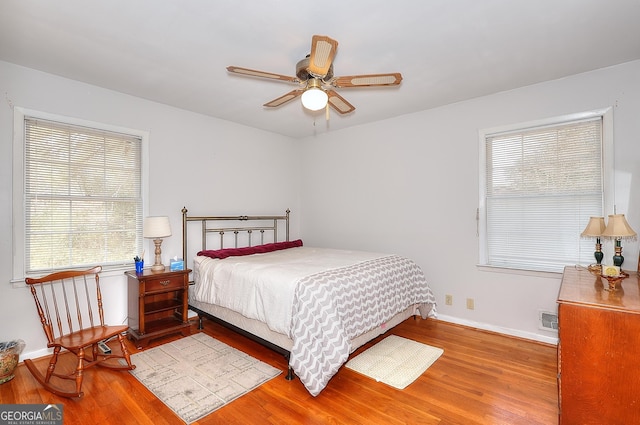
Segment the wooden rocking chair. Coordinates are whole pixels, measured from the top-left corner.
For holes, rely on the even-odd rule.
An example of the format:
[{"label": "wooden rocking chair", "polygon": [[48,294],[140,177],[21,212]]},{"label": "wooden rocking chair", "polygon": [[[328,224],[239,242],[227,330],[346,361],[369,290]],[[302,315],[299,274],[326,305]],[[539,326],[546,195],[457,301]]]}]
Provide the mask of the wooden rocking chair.
[{"label": "wooden rocking chair", "polygon": [[[84,372],[87,368],[97,365],[108,368],[130,370],[135,368],[130,359],[130,355],[125,345],[123,334],[129,327],[125,325],[107,327],[104,323],[103,306],[98,274],[103,267],[98,266],[84,271],[61,271],[39,278],[26,278],[25,282],[30,287],[42,325],[48,341],[47,347],[54,348],[45,376],[38,370],[31,359],[24,360],[25,365],[35,378],[50,392],[63,397],[83,397],[82,386]],[[62,347],[77,356],[77,363],[74,371],[70,373],[57,373],[55,369]],[[121,354],[112,354],[99,349],[98,343],[104,342],[113,337],[117,337],[121,348]],[[75,391],[72,384],[68,385],[69,389],[65,389],[52,382],[53,377],[68,380],[75,380]],[[116,359],[125,359],[125,365]]]}]

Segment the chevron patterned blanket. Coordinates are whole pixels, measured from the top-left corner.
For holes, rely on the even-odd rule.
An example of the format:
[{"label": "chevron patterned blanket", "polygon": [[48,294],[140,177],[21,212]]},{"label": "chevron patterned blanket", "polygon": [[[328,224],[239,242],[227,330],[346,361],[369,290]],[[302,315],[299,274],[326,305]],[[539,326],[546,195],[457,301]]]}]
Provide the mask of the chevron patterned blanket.
[{"label": "chevron patterned blanket", "polygon": [[311,394],[317,396],[346,361],[352,350],[350,340],[385,323],[395,315],[413,305],[418,305],[421,317],[436,317],[435,298],[421,269],[412,261],[406,258],[392,255],[322,272],[305,277],[298,282],[293,303],[291,330],[293,345],[290,358],[290,365]]}]

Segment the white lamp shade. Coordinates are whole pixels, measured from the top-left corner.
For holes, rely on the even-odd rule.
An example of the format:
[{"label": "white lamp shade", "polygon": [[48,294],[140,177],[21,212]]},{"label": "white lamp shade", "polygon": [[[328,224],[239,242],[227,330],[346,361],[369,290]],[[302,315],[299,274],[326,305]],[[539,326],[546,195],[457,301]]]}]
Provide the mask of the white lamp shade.
[{"label": "white lamp shade", "polygon": [[630,226],[626,220],[624,214],[617,214],[613,215],[609,215],[608,223],[605,229],[602,234],[602,236],[613,238],[635,238],[637,234]]},{"label": "white lamp shade", "polygon": [[171,236],[171,229],[170,225],[169,218],[165,216],[152,216],[144,219],[143,228],[143,237],[148,238],[162,238],[166,237]]},{"label": "white lamp shade", "polygon": [[327,105],[328,97],[325,91],[319,88],[312,87],[308,89],[302,94],[301,99],[302,103],[304,107],[310,110],[315,111],[319,110],[323,108]]}]

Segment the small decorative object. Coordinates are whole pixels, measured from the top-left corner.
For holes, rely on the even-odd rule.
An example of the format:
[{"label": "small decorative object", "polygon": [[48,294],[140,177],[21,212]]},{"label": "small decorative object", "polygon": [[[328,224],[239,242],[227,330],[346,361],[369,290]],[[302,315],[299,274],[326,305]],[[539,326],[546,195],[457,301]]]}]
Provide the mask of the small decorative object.
[{"label": "small decorative object", "polygon": [[144,266],[144,262],[143,257],[136,256],[135,258],[134,256],[135,265],[135,269],[137,274],[143,273]]},{"label": "small decorative object", "polygon": [[602,272],[603,275],[611,277],[615,277],[620,275],[620,267],[617,266],[613,266],[607,265],[603,267]]},{"label": "small decorative object", "polygon": [[595,271],[600,272],[602,266],[601,264],[603,257],[602,247],[600,238],[602,234],[606,227],[604,217],[590,217],[589,221],[586,227],[582,233],[581,232],[581,237],[596,238],[596,240],[594,256],[596,260],[596,264],[592,264],[588,267],[590,271]]},{"label": "small decorative object", "polygon": [[608,290],[613,291],[614,291],[619,288],[621,288],[620,284],[623,279],[627,277],[623,274],[621,274],[616,276],[602,275],[603,279],[604,277],[608,282]]},{"label": "small decorative object", "polygon": [[155,272],[164,271],[166,267],[162,264],[161,253],[162,238],[172,236],[169,218],[165,216],[157,216],[155,217],[149,217],[145,218],[143,226],[143,237],[153,239],[155,246],[155,262],[151,268],[151,270]]},{"label": "small decorative object", "polygon": [[602,268],[602,272],[601,276],[607,280],[609,284],[607,290],[614,291],[618,289],[622,289],[620,284],[622,280],[629,276],[626,272],[622,271],[619,266],[603,265]]},{"label": "small decorative object", "polygon": [[615,239],[615,253],[613,257],[613,264],[616,266],[621,267],[624,261],[624,257],[622,255],[621,239],[635,239],[637,235],[635,231],[630,227],[625,218],[624,214],[615,214],[613,215],[609,215],[609,219],[606,227],[602,234],[602,236]]},{"label": "small decorative object", "polygon": [[174,271],[183,270],[184,268],[184,262],[182,258],[179,258],[175,257],[170,259],[170,271]]},{"label": "small decorative object", "polygon": [[19,361],[19,356],[24,348],[25,344],[23,340],[19,339],[7,342],[0,342],[0,384],[7,382],[14,378],[14,371]]}]

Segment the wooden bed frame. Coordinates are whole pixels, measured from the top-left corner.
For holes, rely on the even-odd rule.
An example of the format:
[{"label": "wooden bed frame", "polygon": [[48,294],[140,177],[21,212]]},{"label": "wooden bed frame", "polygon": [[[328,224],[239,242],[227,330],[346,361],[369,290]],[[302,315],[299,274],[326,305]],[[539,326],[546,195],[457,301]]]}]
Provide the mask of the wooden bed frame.
[{"label": "wooden bed frame", "polygon": [[[211,249],[238,248],[242,246],[252,246],[257,233],[259,240],[254,245],[276,242],[289,241],[290,209],[286,210],[284,215],[226,216],[188,216],[188,211],[185,206],[182,210],[183,224],[183,258],[185,267],[188,267],[189,250],[188,239],[188,224],[194,222],[200,223],[199,231],[201,239],[200,247],[196,251]],[[288,364],[287,380],[294,379],[295,375],[289,364],[290,352],[293,342],[285,335],[271,331],[264,323],[251,319],[247,319],[238,313],[219,307],[193,300],[190,295],[189,300],[189,309],[198,314],[199,322],[198,328],[203,330],[203,317],[222,325],[284,356]],[[354,338],[351,342],[354,350],[368,342],[412,316],[415,318],[416,306],[411,306],[404,311],[399,313],[384,325]],[[218,242],[213,246],[207,243],[217,235]],[[246,324],[252,331],[241,328]],[[279,239],[284,232],[284,240]],[[231,247],[226,242],[231,242]]]}]

